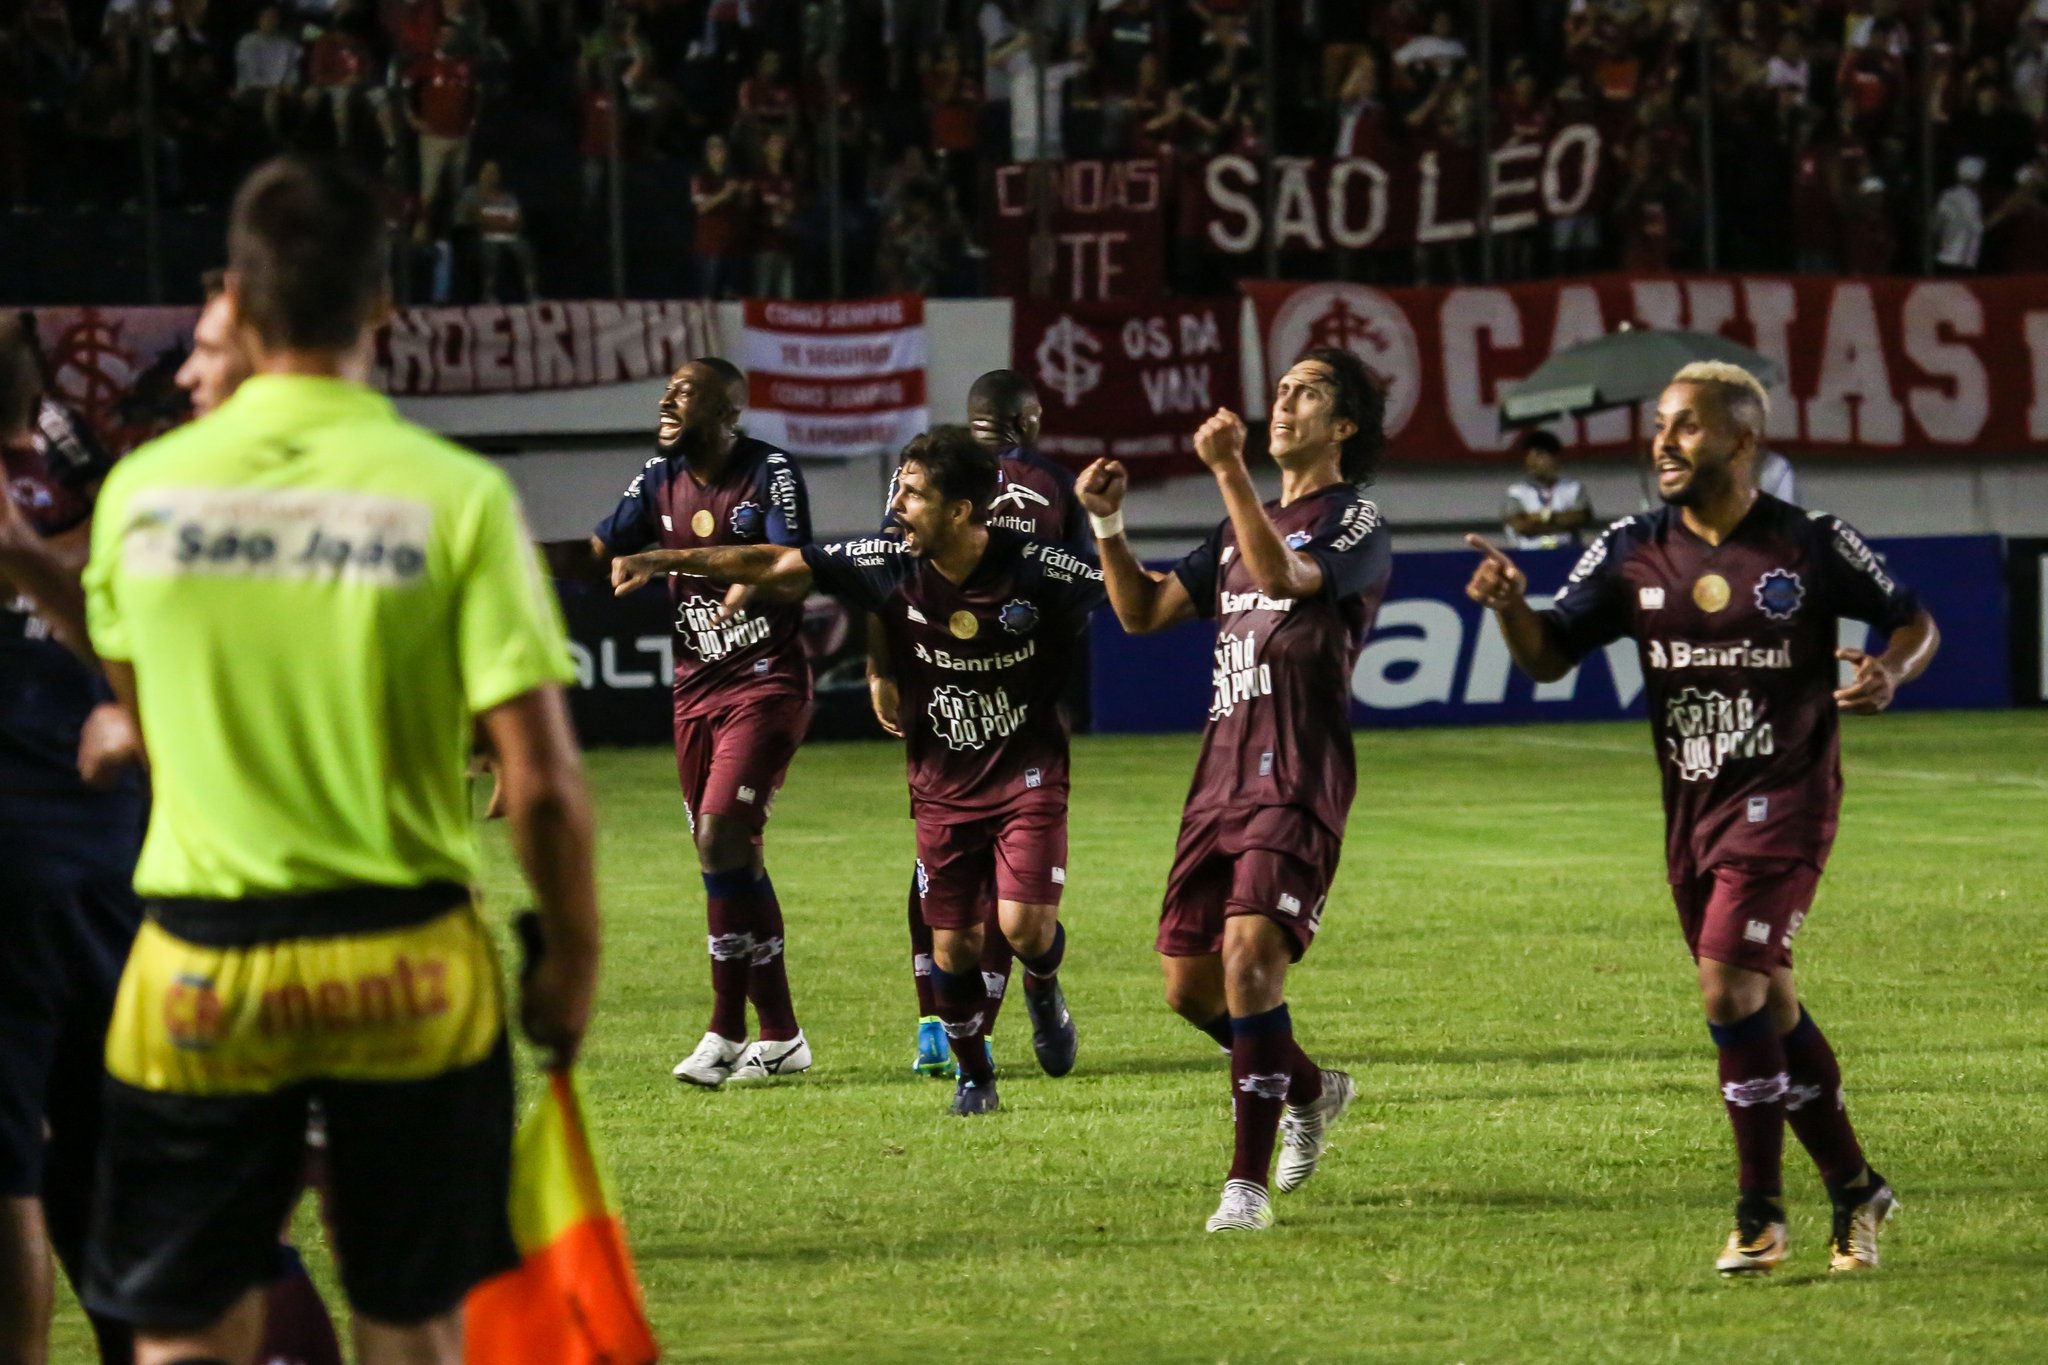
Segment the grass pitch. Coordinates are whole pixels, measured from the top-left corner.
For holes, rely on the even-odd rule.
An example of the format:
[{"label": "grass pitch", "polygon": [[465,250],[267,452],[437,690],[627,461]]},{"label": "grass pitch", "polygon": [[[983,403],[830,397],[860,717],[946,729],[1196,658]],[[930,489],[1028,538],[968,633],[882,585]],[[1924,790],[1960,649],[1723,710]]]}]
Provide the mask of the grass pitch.
[{"label": "grass pitch", "polygon": [[[914,1013],[902,920],[912,841],[898,750],[885,745],[813,745],[798,757],[769,833],[769,859],[788,918],[792,985],[818,1063],[808,1078],[707,1094],[669,1079],[709,1010],[702,902],[667,752],[593,753],[608,939],[600,1013],[583,1066],[595,1124],[619,1187],[657,1331],[671,1360],[1631,1361],[2012,1361],[2048,1359],[2048,1047],[2047,713],[1852,719],[1845,740],[1849,792],[1841,838],[1798,952],[1805,997],[1842,1057],[1853,1117],[1904,1202],[1875,1276],[1828,1277],[1826,1198],[1788,1133],[1793,1259],[1767,1283],[1721,1284],[1710,1270],[1733,1207],[1733,1156],[1690,970],[1664,885],[1656,778],[1645,724],[1359,733],[1361,788],[1323,934],[1289,986],[1299,1038],[1317,1059],[1353,1071],[1362,1092],[1314,1181],[1276,1203],[1279,1225],[1258,1237],[1203,1234],[1228,1163],[1227,1062],[1162,1005],[1150,942],[1195,739],[1083,739],[1075,755],[1065,980],[1083,1042],[1077,1072],[1057,1083],[1036,1074],[1020,1000],[1006,1009],[996,1040],[1004,1113],[966,1122],[943,1113],[951,1087],[910,1075]],[[520,895],[502,831],[491,833],[489,882],[499,907]],[[84,1359],[74,1317],[63,1340]]]}]

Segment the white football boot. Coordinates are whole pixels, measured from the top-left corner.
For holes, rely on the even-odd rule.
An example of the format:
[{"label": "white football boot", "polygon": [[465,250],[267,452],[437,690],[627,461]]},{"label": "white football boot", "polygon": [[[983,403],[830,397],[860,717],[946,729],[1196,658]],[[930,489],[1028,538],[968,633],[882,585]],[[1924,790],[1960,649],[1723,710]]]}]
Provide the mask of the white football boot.
[{"label": "white football boot", "polygon": [[1284,1108],[1280,1126],[1281,1148],[1276,1164],[1274,1187],[1277,1192],[1286,1193],[1297,1189],[1314,1173],[1327,1145],[1328,1126],[1344,1113],[1355,1097],[1355,1084],[1347,1072],[1325,1068],[1321,1073],[1324,1088],[1320,1097],[1303,1106],[1288,1105]]},{"label": "white football boot", "polygon": [[1266,1188],[1245,1180],[1233,1179],[1227,1181],[1217,1211],[1206,1221],[1206,1230],[1211,1233],[1228,1230],[1249,1231],[1264,1231],[1272,1226],[1274,1217]]},{"label": "white football boot", "polygon": [[750,1083],[799,1074],[809,1069],[813,1063],[812,1053],[801,1031],[795,1039],[781,1041],[759,1040],[747,1046],[732,1069],[730,1079],[737,1083]]},{"label": "white football boot", "polygon": [[731,1040],[712,1032],[707,1032],[692,1052],[673,1068],[672,1074],[679,1081],[708,1088],[718,1088],[731,1076],[746,1047],[745,1040]]}]

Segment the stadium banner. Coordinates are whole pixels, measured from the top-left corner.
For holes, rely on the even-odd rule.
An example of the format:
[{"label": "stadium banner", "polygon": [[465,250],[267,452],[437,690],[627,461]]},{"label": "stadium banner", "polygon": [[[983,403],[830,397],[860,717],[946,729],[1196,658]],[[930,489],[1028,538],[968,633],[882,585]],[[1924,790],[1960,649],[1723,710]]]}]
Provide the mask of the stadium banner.
[{"label": "stadium banner", "polygon": [[2011,642],[2015,699],[2017,705],[2048,706],[2048,538],[2014,538],[2007,542],[2008,589],[2011,595]]},{"label": "stadium banner", "polygon": [[894,452],[929,425],[926,386],[928,347],[922,296],[904,294],[821,304],[747,299],[738,362],[749,375],[748,434],[793,454],[815,458],[844,458]]},{"label": "stadium banner", "polygon": [[[1475,149],[1448,145],[1395,156],[1326,158],[1274,157],[1273,235],[1280,252],[1382,249],[1459,242],[1479,235],[1479,167]],[[1591,123],[1571,123],[1536,139],[1518,141],[1495,149],[1491,219],[1495,233],[1511,233],[1578,216],[1597,203],[1604,162],[1602,133]],[[1197,218],[1194,234],[1207,251],[1240,257],[1265,251],[1266,190],[1259,160],[1234,153],[1215,156],[1198,168],[1199,192],[1191,195]]]},{"label": "stadium banner", "polygon": [[[1254,305],[1269,387],[1306,349],[1344,345],[1359,354],[1388,387],[1387,428],[1397,457],[1430,462],[1493,460],[1510,447],[1514,433],[1499,422],[1501,395],[1555,353],[1628,325],[1721,333],[1782,364],[1788,378],[1773,391],[1768,444],[1787,453],[1865,457],[2017,454],[2048,441],[2048,275],[1976,281],[1800,277],[1615,275],[1509,286],[1382,289],[1346,283],[1251,282],[1243,287]],[[1638,448],[1649,430],[1643,414],[1627,408],[1551,425],[1568,446],[1619,453]]]},{"label": "stadium banner", "polygon": [[[379,333],[372,383],[400,397],[528,392],[607,386],[665,376],[690,357],[722,353],[714,306],[696,301],[626,302],[565,302],[400,309]],[[188,417],[189,404],[174,382],[177,369],[191,349],[197,306],[116,307],[60,306],[32,309],[35,332],[57,398],[84,415],[111,448],[124,453]]]},{"label": "stadium banner", "polygon": [[390,395],[412,397],[526,392],[595,387],[664,377],[692,357],[722,354],[714,305],[699,301],[548,301],[517,305],[479,305],[399,309],[379,334],[372,383]]},{"label": "stadium banner", "polygon": [[[1054,200],[1048,215],[1052,272],[1051,297],[1069,302],[1159,298],[1165,295],[1165,228],[1169,179],[1167,164],[1152,157],[1120,160],[1080,160],[1044,163]],[[1011,163],[993,171],[988,265],[992,293],[1022,298],[1031,292],[1031,242],[1038,221],[1030,163]]]},{"label": "stadium banner", "polygon": [[[1396,553],[1390,591],[1352,675],[1353,720],[1365,728],[1622,719],[1644,715],[1643,680],[1636,645],[1624,640],[1596,653],[1560,681],[1537,685],[1514,669],[1498,628],[1464,593],[1478,556],[1461,551]],[[1941,650],[1927,674],[1897,694],[1898,709],[2000,708],[2012,704],[2003,542],[1992,535],[1871,540],[1890,573],[1916,590],[1942,630]],[[1093,618],[1091,693],[1094,728],[1099,732],[1170,732],[1199,730],[1205,722],[1210,700],[1215,623],[1201,620],[1154,636],[1127,637],[1107,611]],[[1516,554],[1528,575],[1535,605],[1545,605],[1577,561],[1576,551],[1560,550]],[[1862,623],[1843,622],[1839,640],[1847,647],[1874,648]]]},{"label": "stadium banner", "polygon": [[1013,309],[1012,363],[1035,382],[1045,410],[1038,450],[1076,470],[1099,457],[1123,460],[1136,480],[1198,471],[1191,434],[1216,407],[1242,405],[1239,300],[1163,301],[1149,304],[1095,303],[1019,298]]}]

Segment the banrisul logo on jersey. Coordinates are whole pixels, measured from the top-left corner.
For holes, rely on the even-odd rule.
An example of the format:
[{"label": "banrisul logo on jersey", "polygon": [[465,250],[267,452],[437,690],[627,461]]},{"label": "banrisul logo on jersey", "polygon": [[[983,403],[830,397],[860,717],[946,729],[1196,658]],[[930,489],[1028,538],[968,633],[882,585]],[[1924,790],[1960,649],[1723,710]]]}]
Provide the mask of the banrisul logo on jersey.
[{"label": "banrisul logo on jersey", "polygon": [[1757,704],[1746,690],[1731,697],[1721,692],[1687,688],[1667,700],[1663,725],[1667,755],[1685,782],[1711,780],[1719,774],[1727,760],[1767,756],[1776,750],[1771,723],[1760,718]]},{"label": "banrisul logo on jersey", "polygon": [[1211,721],[1231,716],[1239,704],[1272,694],[1271,666],[1258,660],[1256,632],[1248,632],[1241,636],[1227,632],[1220,634],[1215,647],[1214,694],[1209,714]]},{"label": "banrisul logo on jersey", "polygon": [[1004,689],[998,688],[983,692],[947,684],[934,690],[927,709],[935,733],[954,751],[977,750],[1011,735],[1022,727],[1028,715],[1028,703],[1014,702]]}]

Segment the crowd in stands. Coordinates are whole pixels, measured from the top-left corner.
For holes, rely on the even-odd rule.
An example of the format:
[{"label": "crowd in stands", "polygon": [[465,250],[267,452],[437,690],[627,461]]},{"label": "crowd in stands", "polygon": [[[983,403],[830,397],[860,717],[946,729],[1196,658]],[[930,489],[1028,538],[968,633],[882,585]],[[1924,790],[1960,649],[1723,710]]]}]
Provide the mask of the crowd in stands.
[{"label": "crowd in stands", "polygon": [[[0,0],[0,200],[15,216],[138,213],[144,128],[154,128],[155,196],[165,214],[217,215],[242,172],[277,147],[340,152],[378,174],[388,196],[398,279],[411,302],[610,293],[613,198],[618,199],[631,294],[820,296],[829,286],[830,225],[838,223],[843,289],[968,294],[984,289],[989,168],[1010,159],[1158,156],[1186,169],[1219,152],[1406,157],[1429,145],[1475,146],[1484,122],[1497,145],[1586,120],[1602,129],[1607,180],[1594,212],[1497,238],[1493,267],[1505,279],[1605,268],[1699,268],[1708,258],[1701,98],[1710,108],[1716,260],[1722,268],[1867,273],[1938,271],[2030,270],[2048,259],[2048,0],[1269,0],[1119,0],[296,0]],[[1287,264],[1289,269],[1438,282],[1476,278],[1479,256],[1471,243]],[[1479,4],[1492,3],[1490,84],[1477,65]],[[1279,33],[1269,85],[1261,39]],[[1709,22],[1704,90],[1697,36]]]}]

